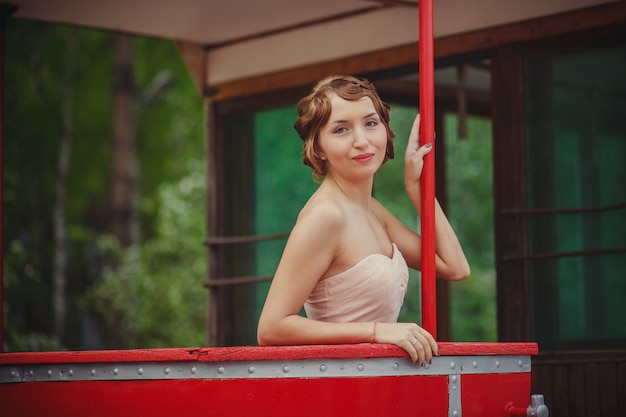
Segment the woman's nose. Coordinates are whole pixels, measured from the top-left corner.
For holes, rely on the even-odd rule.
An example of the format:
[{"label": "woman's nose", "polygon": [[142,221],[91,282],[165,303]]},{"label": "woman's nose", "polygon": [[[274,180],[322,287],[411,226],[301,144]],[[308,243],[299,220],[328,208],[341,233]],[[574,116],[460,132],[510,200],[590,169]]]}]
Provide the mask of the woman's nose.
[{"label": "woman's nose", "polygon": [[359,148],[365,146],[367,146],[368,142],[366,134],[366,132],[361,129],[355,129],[354,134],[354,138],[353,145],[355,148]]}]

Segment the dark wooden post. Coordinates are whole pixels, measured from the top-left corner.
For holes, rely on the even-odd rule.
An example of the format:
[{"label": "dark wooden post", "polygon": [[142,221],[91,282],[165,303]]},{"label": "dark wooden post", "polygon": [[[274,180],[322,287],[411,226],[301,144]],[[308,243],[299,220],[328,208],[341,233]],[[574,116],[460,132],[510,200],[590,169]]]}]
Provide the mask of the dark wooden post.
[{"label": "dark wooden post", "polygon": [[3,226],[4,222],[4,126],[4,94],[5,42],[5,33],[8,19],[17,9],[15,5],[0,4],[0,353],[4,352],[4,296],[3,292],[4,284],[4,278],[3,269],[4,261],[3,257],[4,249],[4,230]]}]

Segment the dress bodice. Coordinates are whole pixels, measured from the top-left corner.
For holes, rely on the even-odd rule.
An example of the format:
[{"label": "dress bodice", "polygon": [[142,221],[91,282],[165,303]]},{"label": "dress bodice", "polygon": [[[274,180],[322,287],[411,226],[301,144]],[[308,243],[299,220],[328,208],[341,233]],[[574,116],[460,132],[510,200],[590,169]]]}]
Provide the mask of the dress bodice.
[{"label": "dress bodice", "polygon": [[304,306],[307,316],[311,319],[330,322],[396,322],[407,290],[408,278],[408,267],[404,258],[394,243],[392,258],[382,254],[373,254],[367,256],[348,269],[336,275],[322,279],[318,282],[307,299]]}]

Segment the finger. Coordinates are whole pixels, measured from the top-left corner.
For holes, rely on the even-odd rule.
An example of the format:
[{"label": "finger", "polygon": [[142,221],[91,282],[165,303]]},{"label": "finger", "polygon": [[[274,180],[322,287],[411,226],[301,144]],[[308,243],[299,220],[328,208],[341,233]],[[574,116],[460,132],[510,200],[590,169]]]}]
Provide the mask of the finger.
[{"label": "finger", "polygon": [[419,141],[420,119],[420,115],[418,114],[414,120],[409,137],[409,142],[407,148],[408,149],[417,150],[419,147]]},{"label": "finger", "polygon": [[430,142],[418,148],[418,152],[422,158],[426,155],[432,151],[432,142]]},{"label": "finger", "polygon": [[408,340],[412,348],[409,352],[412,358],[414,363],[418,363],[419,366],[423,366],[424,362],[429,362],[432,357],[432,350],[429,342],[426,337],[425,337],[418,332],[410,335]]},{"label": "finger", "polygon": [[426,339],[429,345],[431,351],[433,356],[439,356],[439,348],[437,343],[433,336],[426,330],[420,327],[420,331],[425,339]]},{"label": "finger", "polygon": [[415,363],[419,361],[419,357],[418,352],[411,340],[405,339],[404,339],[403,343],[400,345],[410,356],[413,363]]},{"label": "finger", "polygon": [[416,349],[419,359],[419,364],[420,366],[424,364],[425,361],[430,363],[433,353],[429,340],[420,333],[417,338],[419,342],[414,345]]},{"label": "finger", "polygon": [[419,341],[413,345],[414,348],[416,352],[416,354],[418,358],[417,362],[419,366],[422,366],[427,359],[427,356],[425,347],[422,341]]}]

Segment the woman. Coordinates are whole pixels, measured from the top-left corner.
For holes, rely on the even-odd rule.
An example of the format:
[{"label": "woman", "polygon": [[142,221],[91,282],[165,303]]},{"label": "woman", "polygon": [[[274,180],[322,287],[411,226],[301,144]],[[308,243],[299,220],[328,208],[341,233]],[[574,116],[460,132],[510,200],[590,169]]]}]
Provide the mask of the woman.
[{"label": "woman", "polygon": [[[406,350],[414,361],[421,365],[439,353],[436,341],[426,330],[413,323],[396,323],[408,282],[408,267],[420,269],[420,236],[405,226],[372,196],[374,175],[381,165],[394,156],[392,132],[389,125],[390,109],[378,96],[373,85],[366,80],[348,76],[331,76],[321,81],[297,104],[298,118],[294,126],[303,141],[304,163],[310,166],[321,184],[303,208],[289,237],[269,291],[259,322],[258,339],[260,345],[328,344],[371,342],[394,344]],[[469,266],[458,240],[440,206],[436,201],[436,268],[438,277],[449,280],[461,280],[469,275]],[[420,212],[420,179],[424,156],[432,150],[432,143],[419,147],[419,115],[412,126],[405,158],[404,180],[406,190],[415,209]],[[298,316],[303,304],[308,317]]]}]

